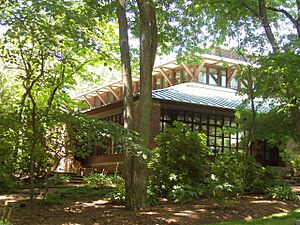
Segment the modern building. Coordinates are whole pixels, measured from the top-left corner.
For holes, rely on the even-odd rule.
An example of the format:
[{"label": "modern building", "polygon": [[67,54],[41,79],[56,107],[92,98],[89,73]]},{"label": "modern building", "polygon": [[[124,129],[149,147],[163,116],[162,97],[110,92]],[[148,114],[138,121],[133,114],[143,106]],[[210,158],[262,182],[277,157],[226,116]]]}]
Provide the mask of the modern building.
[{"label": "modern building", "polygon": [[[152,97],[153,98],[152,117],[151,147],[155,147],[154,137],[167,127],[171,126],[172,122],[176,120],[184,122],[191,130],[204,132],[207,136],[207,144],[214,152],[222,152],[230,150],[239,151],[245,150],[242,141],[244,132],[239,132],[231,133],[238,125],[235,121],[234,116],[236,108],[244,101],[242,96],[237,95],[237,91],[243,84],[236,79],[236,75],[239,73],[238,66],[247,64],[243,61],[228,54],[223,54],[222,57],[215,54],[203,54],[200,61],[197,65],[178,63],[174,60],[154,67],[152,75],[152,84],[153,88]],[[85,110],[86,114],[99,119],[123,123],[123,99],[122,80],[84,92],[74,98],[80,101],[84,101],[88,104],[89,108]],[[112,171],[116,168],[121,169],[123,165],[123,153],[112,148],[108,151],[104,151],[96,148],[92,155],[83,161],[83,166]],[[278,149],[270,147],[265,141],[257,141],[254,148],[252,150],[252,154],[263,164],[276,166],[281,164]],[[138,78],[133,78],[133,87],[135,103],[134,117],[136,129],[139,119],[138,111],[139,103],[139,91],[140,87]],[[268,110],[268,106],[262,106],[261,110]]]}]

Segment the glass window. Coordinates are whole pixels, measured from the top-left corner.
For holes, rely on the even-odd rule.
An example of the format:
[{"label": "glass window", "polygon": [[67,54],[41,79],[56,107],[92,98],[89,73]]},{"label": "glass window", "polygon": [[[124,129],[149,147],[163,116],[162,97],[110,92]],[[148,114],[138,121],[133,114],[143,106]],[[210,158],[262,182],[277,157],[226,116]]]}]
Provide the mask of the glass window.
[{"label": "glass window", "polygon": [[217,69],[213,68],[209,68],[209,84],[212,85],[218,85],[218,73]]},{"label": "glass window", "polygon": [[206,71],[201,71],[198,75],[198,82],[201,83],[206,84]]},{"label": "glass window", "polygon": [[221,78],[221,85],[222,87],[226,87],[226,83],[227,81],[226,76],[227,78],[226,71],[227,70],[220,70]]},{"label": "glass window", "polygon": [[233,77],[230,83],[230,87],[234,89],[237,89],[238,87],[238,82],[236,78],[234,77]]},{"label": "glass window", "polygon": [[160,89],[161,87],[161,79],[159,78],[157,78],[156,83],[156,89]]},{"label": "glass window", "polygon": [[201,117],[201,123],[203,124],[207,124],[208,120],[207,122],[207,115],[206,114],[202,114]]},{"label": "glass window", "polygon": [[194,113],[194,122],[199,123],[200,122],[201,116],[199,113]]},{"label": "glass window", "polygon": [[192,121],[193,117],[192,113],[190,112],[186,112],[185,115],[185,121],[190,122]]}]

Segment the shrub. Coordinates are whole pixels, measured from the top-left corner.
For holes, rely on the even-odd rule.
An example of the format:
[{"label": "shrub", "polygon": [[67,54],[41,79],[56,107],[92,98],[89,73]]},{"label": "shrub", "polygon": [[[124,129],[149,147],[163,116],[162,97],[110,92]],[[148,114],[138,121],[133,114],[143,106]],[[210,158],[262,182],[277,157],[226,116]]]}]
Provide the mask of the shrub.
[{"label": "shrub", "polygon": [[248,161],[248,163],[246,166],[245,191],[249,193],[258,194],[266,194],[269,187],[272,187],[276,185],[282,185],[283,183],[279,171],[276,170],[269,167],[263,167],[259,164],[256,162],[252,162]]},{"label": "shrub", "polygon": [[105,172],[104,171],[101,173],[92,173],[84,177],[83,178],[83,182],[86,186],[91,187],[101,187],[106,185],[110,182]]},{"label": "shrub", "polygon": [[295,193],[286,185],[275,185],[275,186],[267,188],[267,192],[268,196],[269,196],[273,199],[281,200],[285,200],[298,201],[298,197],[297,197],[296,193]]},{"label": "shrub", "polygon": [[[185,124],[178,122],[174,122],[174,127],[165,130],[156,137],[157,146],[154,150],[154,154],[148,166],[152,169],[152,173],[150,184],[152,190],[159,195],[165,197],[169,197],[177,199],[183,199],[174,196],[180,196],[184,189],[192,189],[199,186],[199,184],[203,183],[205,177],[208,176],[210,163],[208,159],[209,150],[206,145],[206,137],[203,133],[189,131]],[[197,195],[192,195],[195,197],[200,197]]]},{"label": "shrub", "polygon": [[245,155],[241,153],[235,152],[225,152],[217,156],[212,166],[211,172],[212,172],[211,176],[207,180],[208,186],[208,190],[211,196],[217,199],[229,200],[231,198],[236,197],[244,192],[245,183],[244,182],[244,171],[245,167],[244,160]]},{"label": "shrub", "polygon": [[70,182],[71,178],[69,175],[59,174],[54,174],[51,178],[50,176],[48,180],[49,184],[55,185],[62,184],[66,184]]},{"label": "shrub", "polygon": [[83,182],[86,186],[91,187],[101,187],[105,186],[116,187],[124,187],[124,179],[120,176],[116,174],[112,176],[108,176],[104,171],[101,173],[93,173],[88,175],[83,178]]},{"label": "shrub", "polygon": [[120,187],[113,189],[111,192],[106,195],[106,198],[107,196],[110,200],[118,202],[124,202],[125,200],[125,188],[123,187]]},{"label": "shrub", "polygon": [[282,159],[286,164],[290,171],[291,176],[299,175],[300,169],[300,155],[295,151],[287,149],[286,149],[280,153],[280,155]]}]

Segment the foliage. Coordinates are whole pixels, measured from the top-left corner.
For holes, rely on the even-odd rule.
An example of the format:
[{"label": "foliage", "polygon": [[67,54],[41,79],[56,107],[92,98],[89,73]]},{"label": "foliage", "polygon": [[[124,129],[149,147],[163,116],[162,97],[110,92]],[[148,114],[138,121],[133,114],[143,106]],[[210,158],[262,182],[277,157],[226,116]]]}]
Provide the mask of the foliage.
[{"label": "foliage", "polygon": [[108,188],[101,188],[81,187],[69,187],[65,188],[57,189],[56,190],[49,192],[45,200],[46,205],[47,204],[60,204],[64,202],[62,201],[69,200],[78,200],[85,197],[93,197],[102,198],[112,191],[112,189]]},{"label": "foliage", "polygon": [[297,201],[299,200],[295,192],[294,192],[286,185],[275,185],[275,186],[267,188],[267,192],[268,196],[269,196],[273,199],[282,200],[286,200]]},{"label": "foliage", "polygon": [[48,181],[51,185],[64,184],[66,184],[70,182],[71,178],[71,176],[62,174],[55,174],[49,178]]},{"label": "foliage", "polygon": [[245,191],[252,193],[261,194],[266,194],[268,188],[277,185],[282,185],[283,183],[282,178],[280,172],[275,169],[268,167],[263,167],[259,165],[254,161],[251,160],[247,167],[246,168],[246,178]]},{"label": "foliage", "polygon": [[101,172],[103,173],[92,173],[84,177],[83,178],[83,182],[86,186],[91,187],[100,187],[105,186],[109,184],[109,180],[105,172]]},{"label": "foliage", "polygon": [[5,206],[3,210],[3,212],[0,218],[0,225],[13,225],[9,220],[12,208]]},{"label": "foliage", "polygon": [[216,157],[212,166],[211,172],[211,176],[207,180],[209,186],[208,189],[213,197],[217,199],[228,200],[229,198],[236,197],[244,192],[245,185],[244,178],[244,174],[245,166],[244,162],[245,156],[243,153],[234,152],[228,151],[230,152],[225,152],[221,154]]},{"label": "foliage", "polygon": [[[261,111],[256,113],[255,125],[252,140],[267,140],[269,144],[278,146],[281,144],[286,143],[290,139],[295,137],[295,129],[289,129],[293,126],[292,124],[292,120],[289,114],[288,114],[283,111],[279,111],[279,107],[275,107],[266,113],[266,111],[262,112]],[[239,124],[239,129],[249,131],[251,124],[251,120],[250,120],[252,112],[247,108],[240,106],[235,114],[237,123]]]},{"label": "foliage", "polygon": [[83,180],[84,184],[89,187],[100,187],[107,186],[120,188],[124,187],[124,179],[120,176],[116,174],[112,176],[107,175],[105,171],[104,171],[100,173],[92,173],[84,177]]},{"label": "foliage", "polygon": [[280,156],[285,163],[287,167],[288,168],[289,168],[291,176],[298,175],[299,175],[300,171],[300,157],[299,153],[296,152],[296,150],[283,149],[285,150],[281,151]]},{"label": "foliage", "polygon": [[125,201],[125,188],[123,187],[118,187],[114,189],[111,192],[106,195],[107,198],[113,201],[119,202],[122,203]]},{"label": "foliage", "polygon": [[1,12],[0,17],[1,28],[0,43],[1,47],[0,112],[0,150],[1,156],[0,163],[0,175],[1,189],[12,188],[15,179],[31,183],[31,200],[34,196],[33,189],[34,183],[50,174],[57,166],[60,160],[66,153],[70,153],[70,149],[65,149],[71,139],[66,138],[66,119],[73,116],[72,112],[78,105],[73,102],[68,93],[76,84],[77,78],[89,79],[88,66],[92,66],[96,63],[101,63],[110,58],[108,53],[113,47],[114,27],[96,15],[95,11],[84,1],[52,1],[51,3],[43,1],[9,1],[3,0],[0,8]]},{"label": "foliage", "polygon": [[154,150],[154,155],[149,165],[153,172],[151,179],[150,185],[153,189],[156,192],[163,196],[168,196],[174,198],[180,197],[176,200],[183,200],[191,195],[195,196],[201,193],[197,188],[199,184],[203,183],[204,179],[207,175],[210,163],[208,159],[209,151],[205,143],[205,135],[197,132],[191,132],[183,123],[175,122],[173,127],[167,129],[156,137],[157,146]]},{"label": "foliage", "polygon": [[157,194],[154,190],[152,190],[151,186],[148,185],[147,190],[147,204],[151,206],[158,205],[160,202],[160,200]]},{"label": "foliage", "polygon": [[267,194],[267,189],[276,185],[282,185],[283,183],[282,179],[279,172],[275,169],[268,167],[264,167],[257,163],[254,157],[248,156],[244,153],[232,152],[226,152],[217,156],[216,157],[214,162],[212,165],[211,174],[207,181],[209,194],[218,201],[230,200],[230,199],[241,195],[246,192],[248,193],[263,194]]},{"label": "foliage", "polygon": [[196,186],[192,186],[188,184],[179,185],[181,184],[177,185],[174,185],[172,189],[171,191],[170,189],[169,195],[168,197],[176,202],[185,202],[190,201],[195,199],[199,199],[204,193],[204,189],[202,185]]}]

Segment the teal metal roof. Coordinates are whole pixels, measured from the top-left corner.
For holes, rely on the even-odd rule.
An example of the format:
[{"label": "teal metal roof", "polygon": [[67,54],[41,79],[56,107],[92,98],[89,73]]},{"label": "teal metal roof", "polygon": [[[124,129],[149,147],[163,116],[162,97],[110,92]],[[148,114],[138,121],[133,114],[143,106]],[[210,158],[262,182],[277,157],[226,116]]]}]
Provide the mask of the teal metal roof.
[{"label": "teal metal roof", "polygon": [[[237,95],[237,91],[232,89],[221,87],[197,83],[191,82],[193,83],[185,83],[162,89],[152,91],[152,95],[153,99],[171,101],[201,105],[207,106],[224,108],[231,109],[235,110],[242,102],[246,98],[243,96]],[[267,104],[260,106],[259,111],[269,111],[270,109]]]}]

